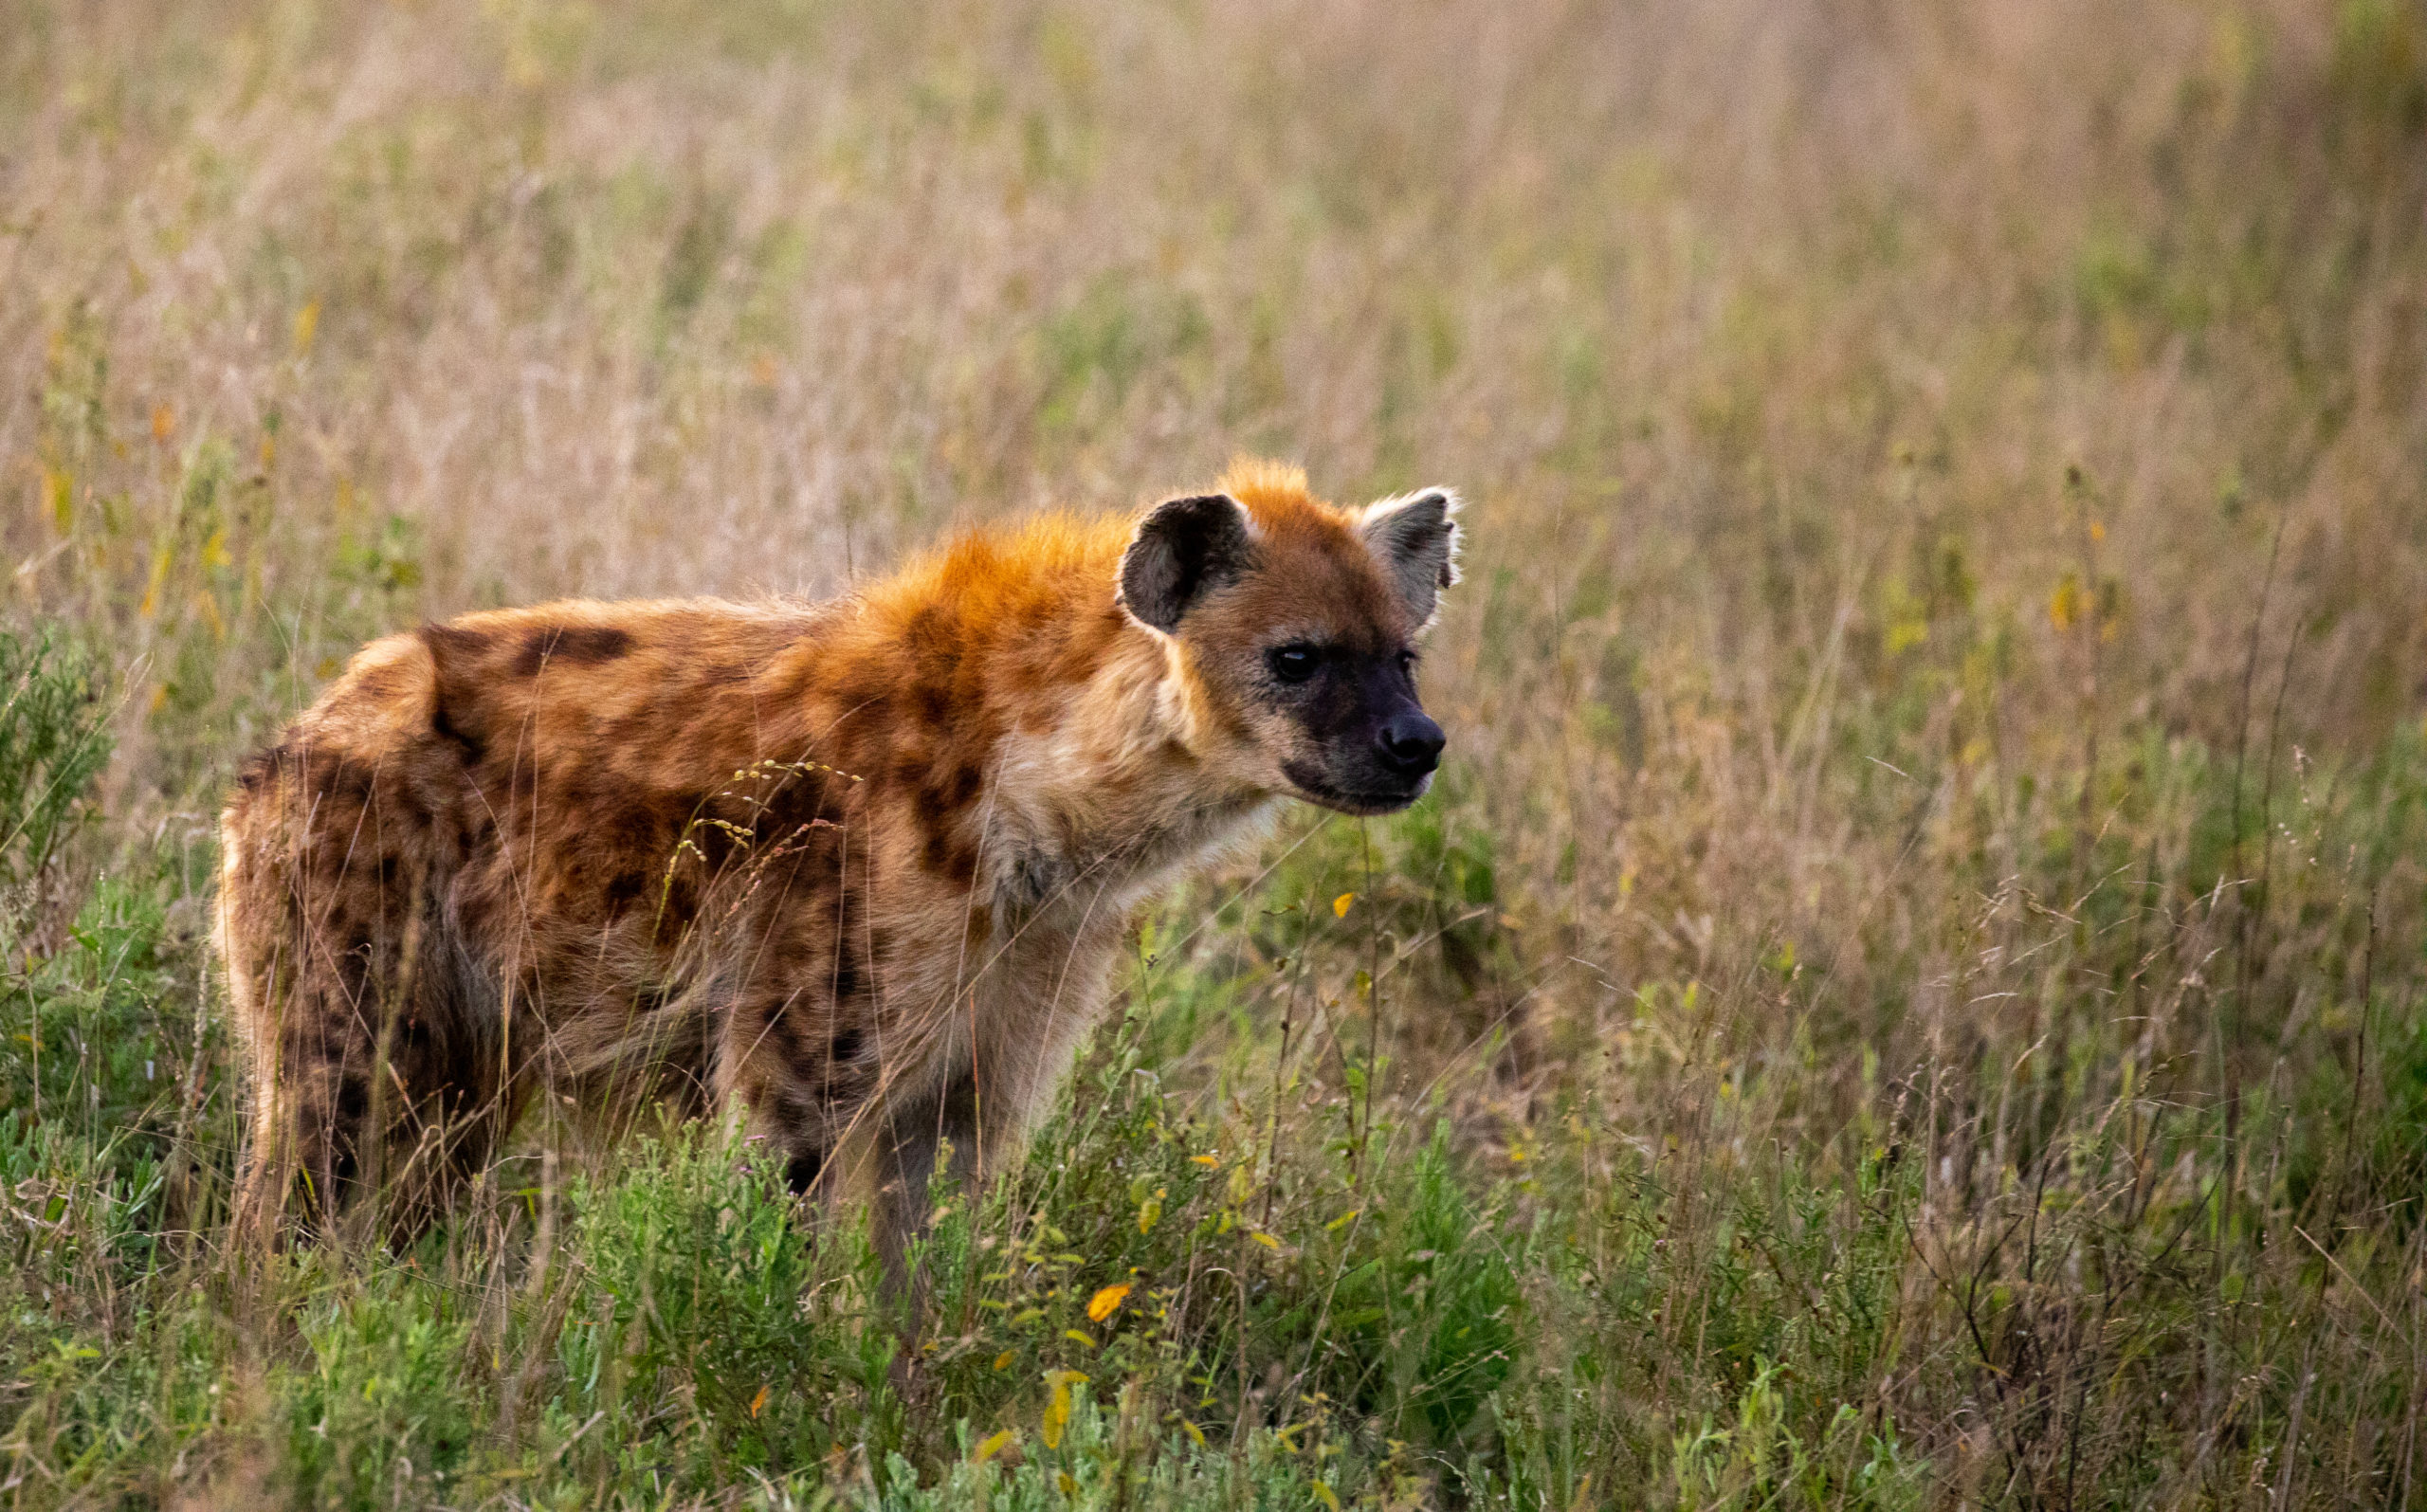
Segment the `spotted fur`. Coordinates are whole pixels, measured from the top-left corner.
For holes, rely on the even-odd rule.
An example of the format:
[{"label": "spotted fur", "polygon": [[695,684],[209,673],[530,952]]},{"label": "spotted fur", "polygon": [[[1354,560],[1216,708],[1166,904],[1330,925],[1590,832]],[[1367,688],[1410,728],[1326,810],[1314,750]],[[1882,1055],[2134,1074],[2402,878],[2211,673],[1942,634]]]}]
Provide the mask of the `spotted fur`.
[{"label": "spotted fur", "polygon": [[858,1188],[880,1199],[889,1246],[914,1227],[941,1139],[966,1173],[1010,1158],[1104,1005],[1111,965],[1136,908],[1182,869],[1240,838],[1290,795],[1358,812],[1388,811],[1424,791],[1441,738],[1414,700],[1413,643],[1454,573],[1454,500],[1440,490],[1345,511],[1312,499],[1295,469],[1242,463],[1214,493],[1172,501],[1138,519],[1048,519],[967,536],[853,596],[829,604],[569,603],[471,615],[373,643],[241,777],[226,813],[218,938],[250,1067],[255,1118],[244,1203],[264,1221],[302,1203],[324,1221],[361,1191],[385,1190],[392,1227],[409,1233],[447,1203],[541,1088],[606,1126],[647,1105],[734,1106],[799,1188]]}]

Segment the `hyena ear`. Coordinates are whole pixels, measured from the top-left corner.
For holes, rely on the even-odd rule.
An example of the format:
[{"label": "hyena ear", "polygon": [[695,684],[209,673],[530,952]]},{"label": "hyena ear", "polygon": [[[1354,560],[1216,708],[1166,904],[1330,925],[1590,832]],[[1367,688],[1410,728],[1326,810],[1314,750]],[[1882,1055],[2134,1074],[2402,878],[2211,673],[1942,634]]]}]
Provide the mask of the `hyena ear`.
[{"label": "hyena ear", "polygon": [[1236,578],[1246,570],[1253,552],[1253,527],[1243,506],[1226,493],[1173,499],[1159,505],[1142,519],[1121,562],[1118,602],[1138,621],[1164,634],[1175,633],[1184,612],[1207,590]]},{"label": "hyena ear", "polygon": [[1438,592],[1458,581],[1457,555],[1462,536],[1453,517],[1460,504],[1456,495],[1448,489],[1433,488],[1378,501],[1364,510],[1359,529],[1364,540],[1384,567],[1419,627],[1430,625],[1437,612]]}]

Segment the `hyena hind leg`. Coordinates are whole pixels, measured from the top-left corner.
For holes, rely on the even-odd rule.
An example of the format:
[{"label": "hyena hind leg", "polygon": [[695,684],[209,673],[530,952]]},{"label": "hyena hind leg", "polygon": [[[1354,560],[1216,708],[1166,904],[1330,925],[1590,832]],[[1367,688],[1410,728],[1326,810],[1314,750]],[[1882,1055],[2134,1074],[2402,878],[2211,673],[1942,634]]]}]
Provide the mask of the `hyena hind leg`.
[{"label": "hyena hind leg", "polygon": [[261,999],[279,1002],[274,1022],[254,1024],[250,1041],[255,1105],[252,1142],[238,1203],[245,1232],[274,1237],[292,1220],[308,1235],[334,1234],[359,1224],[398,1248],[411,1243],[452,1208],[470,1180],[484,1169],[525,1101],[527,1078],[511,1073],[494,1038],[473,1033],[437,992],[396,991],[401,974],[372,971],[356,953],[341,959],[356,969],[301,969],[288,990]]}]

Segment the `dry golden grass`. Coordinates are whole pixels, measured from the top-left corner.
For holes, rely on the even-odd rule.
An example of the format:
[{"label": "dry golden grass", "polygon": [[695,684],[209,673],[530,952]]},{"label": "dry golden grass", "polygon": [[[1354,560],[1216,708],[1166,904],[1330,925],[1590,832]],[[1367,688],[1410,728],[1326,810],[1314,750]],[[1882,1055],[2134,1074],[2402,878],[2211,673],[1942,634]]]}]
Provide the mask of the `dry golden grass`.
[{"label": "dry golden grass", "polygon": [[[1298,458],[1335,498],[1448,482],[1470,498],[1469,570],[1426,665],[1453,760],[1437,810],[1399,829],[1327,827],[1261,884],[1273,907],[1360,891],[1329,944],[1210,889],[1164,920],[1133,996],[1175,1088],[1280,1192],[1328,1193],[1322,1143],[1375,1062],[1402,1162],[1445,1106],[1469,1183],[1540,1243],[1516,1379],[1563,1382],[1455,1429],[1420,1475],[1366,1437],[1372,1496],[1753,1505],[1773,1493],[1968,1505],[2384,1503],[2422,1496],[2417,1410],[2427,1384],[2418,1193],[2427,1176],[2427,17],[2401,0],[1884,6],[1857,0],[1509,6],[1480,0],[890,6],[861,0],[17,5],[0,28],[0,491],[11,621],[67,626],[105,659],[118,747],[82,866],[166,876],[163,1022],[195,1010],[184,927],[208,880],[209,814],[231,767],[369,634],[469,607],[568,594],[835,592],[954,522],[1052,503],[1118,508],[1208,479],[1240,449]],[[21,1484],[167,1496],[178,1449],[137,1435],[98,1482],[70,1463],[72,1374],[0,1399]],[[900,1441],[926,1471],[994,1408],[943,1390]],[[1241,1435],[1291,1422],[1285,1371],[1216,1413]],[[1922,1469],[1867,1482],[1835,1411]],[[209,1411],[210,1476],[265,1476]],[[380,1498],[446,1501],[408,1476]]]}]

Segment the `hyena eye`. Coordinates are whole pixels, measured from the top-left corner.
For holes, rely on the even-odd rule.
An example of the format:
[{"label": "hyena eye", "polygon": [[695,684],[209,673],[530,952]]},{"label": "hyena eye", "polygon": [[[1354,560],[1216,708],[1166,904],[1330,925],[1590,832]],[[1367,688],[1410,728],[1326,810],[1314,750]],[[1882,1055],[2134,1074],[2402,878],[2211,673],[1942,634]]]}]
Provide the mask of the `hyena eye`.
[{"label": "hyena eye", "polygon": [[1274,677],[1284,683],[1301,683],[1310,678],[1318,668],[1321,659],[1318,647],[1303,643],[1293,643],[1274,648],[1268,653],[1268,664]]}]

